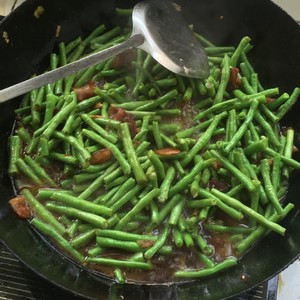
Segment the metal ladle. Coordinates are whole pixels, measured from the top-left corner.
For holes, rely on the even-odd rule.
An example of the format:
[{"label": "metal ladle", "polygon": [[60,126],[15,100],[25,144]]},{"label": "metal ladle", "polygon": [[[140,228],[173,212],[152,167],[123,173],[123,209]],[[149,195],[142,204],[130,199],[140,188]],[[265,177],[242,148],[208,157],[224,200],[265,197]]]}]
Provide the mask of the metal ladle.
[{"label": "metal ladle", "polygon": [[209,69],[207,56],[202,45],[198,42],[182,16],[173,4],[167,1],[153,0],[149,0],[138,3],[134,6],[132,17],[133,25],[133,29],[131,37],[122,43],[97,53],[89,55],[76,61],[48,72],[42,74],[4,89],[0,90],[0,103],[16,97],[30,91],[63,78],[85,68],[117,55],[131,48],[138,48],[142,49],[148,53],[162,65],[174,73],[188,77],[205,78],[209,76]]}]

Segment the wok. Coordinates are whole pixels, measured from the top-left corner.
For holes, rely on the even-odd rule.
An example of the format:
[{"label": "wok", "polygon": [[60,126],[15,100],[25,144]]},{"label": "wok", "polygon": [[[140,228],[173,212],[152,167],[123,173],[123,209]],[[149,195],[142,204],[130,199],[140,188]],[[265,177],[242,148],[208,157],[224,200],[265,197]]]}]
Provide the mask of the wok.
[{"label": "wok", "polygon": [[[98,276],[74,263],[56,250],[32,229],[27,222],[19,220],[10,208],[7,202],[14,194],[13,186],[7,172],[8,155],[7,150],[7,139],[12,129],[14,118],[13,109],[19,105],[21,98],[17,98],[0,106],[1,151],[0,156],[1,173],[0,192],[0,239],[16,256],[30,268],[51,282],[78,295],[93,299],[119,299],[121,295],[126,299],[220,299],[235,295],[253,287],[274,276],[285,268],[300,255],[300,220],[298,195],[300,194],[300,172],[294,172],[290,182],[287,200],[295,204],[295,208],[281,224],[288,229],[284,237],[272,233],[242,258],[237,266],[215,277],[193,281],[185,284],[163,285],[144,285],[132,284],[118,285],[107,278]],[[278,86],[282,92],[290,92],[300,81],[300,27],[284,12],[269,0],[193,0],[185,1],[177,0],[183,8],[183,13],[189,23],[194,24],[196,30],[218,45],[236,45],[245,34],[251,36],[254,47],[250,54],[250,59],[260,76],[261,82],[265,87]],[[9,44],[0,37],[0,89],[16,83],[44,70],[48,63],[48,56],[62,40],[67,42],[80,35],[85,35],[100,23],[106,23],[109,27],[120,23],[113,12],[115,7],[132,7],[138,1],[130,0],[115,1],[93,0],[28,0],[2,21],[0,25],[0,33],[7,32],[9,37]],[[299,133],[299,101],[282,122],[285,126],[293,126]],[[32,15],[39,4],[46,10],[40,18],[36,18]],[[57,24],[61,26],[61,33],[58,39],[54,36]],[[300,146],[299,134],[296,134],[296,146]]]}]

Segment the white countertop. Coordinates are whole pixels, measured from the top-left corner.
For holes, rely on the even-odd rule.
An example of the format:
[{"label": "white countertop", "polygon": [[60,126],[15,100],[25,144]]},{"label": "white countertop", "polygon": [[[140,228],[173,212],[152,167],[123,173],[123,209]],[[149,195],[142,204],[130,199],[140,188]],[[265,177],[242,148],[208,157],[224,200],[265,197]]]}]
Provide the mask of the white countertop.
[{"label": "white countertop", "polygon": [[298,0],[272,0],[273,2],[282,8],[299,23],[300,23],[300,1]]},{"label": "white countertop", "polygon": [[[297,261],[279,275],[277,300],[300,300],[300,260]],[[299,23],[300,23],[300,0],[271,0],[283,9]],[[15,4],[17,6],[26,0],[0,0],[0,15],[7,15]]]}]

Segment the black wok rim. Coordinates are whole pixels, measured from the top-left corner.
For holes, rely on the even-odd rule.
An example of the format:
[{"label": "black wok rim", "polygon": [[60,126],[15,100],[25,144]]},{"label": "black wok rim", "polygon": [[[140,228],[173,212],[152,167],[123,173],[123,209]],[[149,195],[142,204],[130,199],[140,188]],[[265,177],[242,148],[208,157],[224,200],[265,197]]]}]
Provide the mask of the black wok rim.
[{"label": "black wok rim", "polygon": [[[229,294],[223,293],[224,298],[235,295],[241,292],[252,288],[264,281],[268,280],[283,270],[299,256],[300,248],[297,241],[294,246],[295,248],[290,254],[286,262],[276,267],[270,265],[260,266],[261,272],[267,268],[268,270],[267,274],[262,278],[256,274],[249,271],[245,266],[250,259],[253,264],[253,257],[249,256],[235,268],[230,273],[234,279],[231,283],[227,275],[221,274],[219,279],[215,280],[214,284],[209,284],[209,279],[199,283],[198,281],[189,283],[188,288],[184,285],[160,286],[162,285],[148,286],[138,286],[131,285],[119,286],[104,278],[95,277],[93,274],[71,263],[55,250],[47,243],[40,244],[40,240],[37,234],[30,229],[29,233],[32,238],[33,243],[37,246],[35,250],[31,248],[30,254],[20,251],[16,251],[15,244],[11,237],[17,230],[28,230],[28,228],[23,226],[18,220],[15,220],[17,225],[10,233],[6,233],[1,232],[1,238],[6,246],[24,263],[30,268],[41,276],[53,283],[76,294],[94,299],[101,292],[101,300],[113,293],[128,295],[128,299],[137,295],[143,296],[148,295],[167,295],[176,296],[180,299],[196,299],[201,291],[205,299],[214,299],[212,295],[205,295],[205,289],[209,288],[218,290],[219,293],[224,291],[223,286],[233,286]],[[287,245],[282,243],[282,238],[273,233],[264,240],[260,246],[262,255],[268,252],[270,245],[278,244],[278,259],[286,250]],[[287,227],[287,240],[290,240],[290,246],[293,247],[294,237],[292,234],[300,228],[294,225],[299,218],[299,210],[297,207],[292,213],[290,217],[293,221],[292,223],[283,222]],[[39,2],[44,3],[44,1],[37,1],[31,0],[22,4],[16,11],[21,14],[23,10],[26,11],[29,7],[34,5]],[[51,262],[51,266],[56,265],[55,270],[49,277],[49,269],[44,267],[45,259],[43,255],[49,255],[50,250],[50,256],[47,260]],[[7,216],[12,217],[6,207],[1,209],[0,225]],[[10,191],[5,187],[8,183],[7,178],[4,181],[3,193],[4,197],[9,197]],[[83,278],[90,281],[89,286],[83,286],[79,281]],[[56,278],[57,274],[67,274],[66,281]],[[96,291],[90,292],[91,282],[99,286]],[[295,186],[289,193],[299,195],[298,187]],[[16,16],[13,13],[2,22],[8,22]],[[242,274],[247,275],[244,283],[240,279]],[[297,174],[292,178],[292,182],[297,180]],[[267,4],[271,5],[271,1],[260,1]],[[6,139],[10,132],[5,132]],[[234,285],[241,282],[238,288]],[[35,264],[31,263],[34,256]],[[74,280],[80,283],[74,285]],[[5,149],[5,145],[2,145],[1,149]],[[274,10],[278,8],[273,5]],[[73,285],[66,282],[73,282]],[[283,16],[287,20],[288,16]],[[289,235],[289,229],[291,229],[291,233]],[[102,295],[104,290],[106,295]],[[14,106],[18,101],[16,99]],[[83,290],[88,293],[82,293]]]}]

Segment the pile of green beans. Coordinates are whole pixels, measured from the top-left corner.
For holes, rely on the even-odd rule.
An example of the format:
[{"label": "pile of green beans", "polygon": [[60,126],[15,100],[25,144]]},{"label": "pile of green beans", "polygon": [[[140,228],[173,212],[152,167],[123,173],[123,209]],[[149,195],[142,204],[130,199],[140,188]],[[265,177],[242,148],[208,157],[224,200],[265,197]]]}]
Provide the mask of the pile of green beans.
[{"label": "pile of green beans", "polygon": [[[284,235],[286,229],[278,223],[293,209],[293,204],[283,202],[291,170],[300,169],[300,163],[292,158],[294,147],[294,128],[280,128],[279,122],[295,103],[300,93],[298,86],[290,95],[275,88],[264,89],[246,54],[252,49],[250,37],[243,37],[238,46],[216,46],[195,32],[196,38],[202,42],[207,52],[210,66],[210,76],[205,80],[180,77],[161,66],[142,50],[135,50],[133,61],[125,66],[115,66],[115,57],[56,82],[30,92],[24,97],[21,107],[16,109],[17,119],[16,129],[10,139],[9,174],[16,179],[20,191],[33,213],[31,224],[50,239],[68,255],[88,268],[110,267],[112,276],[121,284],[130,279],[131,269],[140,274],[150,274],[160,260],[170,264],[178,254],[177,266],[169,266],[169,277],[160,280],[169,281],[210,276],[237,264],[239,258],[270,231]],[[128,39],[128,30],[101,25],[85,38],[79,37],[67,44],[60,42],[57,53],[51,53],[49,69],[54,69],[77,59],[91,52],[100,50]],[[117,109],[133,117],[137,131],[133,133],[128,122],[112,118],[111,108]],[[92,81],[97,83],[93,95],[80,101],[76,89]],[[93,154],[102,149],[108,149],[112,156],[100,164],[90,164]],[[214,238],[223,238],[224,245],[230,243],[231,251],[227,257],[216,245]],[[116,12],[126,19],[131,11],[120,9]],[[183,259],[193,255],[193,266]],[[231,82],[233,71],[237,72],[235,82]]]}]

